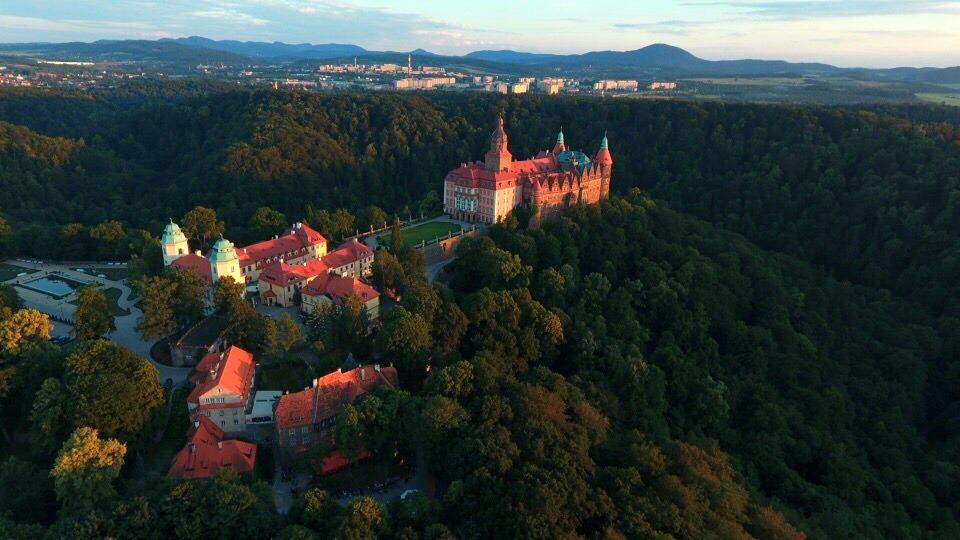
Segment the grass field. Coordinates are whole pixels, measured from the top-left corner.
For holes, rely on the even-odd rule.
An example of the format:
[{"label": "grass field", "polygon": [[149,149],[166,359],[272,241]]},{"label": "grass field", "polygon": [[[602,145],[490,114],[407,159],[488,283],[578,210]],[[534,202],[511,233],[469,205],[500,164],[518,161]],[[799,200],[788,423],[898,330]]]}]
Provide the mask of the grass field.
[{"label": "grass field", "polygon": [[917,93],[916,96],[923,101],[954,106],[960,106],[960,93]]},{"label": "grass field", "polygon": [[37,271],[36,270],[18,266],[5,263],[0,263],[0,282],[3,282],[15,278],[18,274],[23,273],[31,274]]},{"label": "grass field", "polygon": [[[419,244],[424,241],[430,241],[438,237],[446,236],[448,233],[461,230],[458,224],[446,222],[428,222],[401,230],[401,235],[405,246],[410,246]],[[378,236],[379,245],[390,246],[392,234]]]},{"label": "grass field", "polygon": [[[107,289],[102,289],[111,305],[112,312],[114,316],[124,316],[129,315],[129,311],[125,309],[120,308],[118,304],[118,300],[122,293],[121,289],[113,288],[109,288]],[[76,305],[76,300],[71,300],[70,304]]]}]

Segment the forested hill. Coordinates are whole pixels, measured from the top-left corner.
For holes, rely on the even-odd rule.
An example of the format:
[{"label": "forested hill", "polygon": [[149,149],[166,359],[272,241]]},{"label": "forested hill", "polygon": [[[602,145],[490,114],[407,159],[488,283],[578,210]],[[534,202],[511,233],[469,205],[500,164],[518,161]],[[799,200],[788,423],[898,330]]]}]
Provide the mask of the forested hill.
[{"label": "forested hill", "polygon": [[[795,527],[815,538],[948,538],[960,536],[960,314],[955,299],[960,291],[960,130],[950,109],[908,107],[873,110],[473,95],[311,94],[283,92],[190,92],[181,100],[165,89],[156,98],[21,92],[0,95],[0,213],[11,227],[0,226],[0,246],[9,253],[61,258],[125,258],[149,243],[165,221],[199,205],[215,208],[234,241],[263,237],[253,217],[263,206],[339,234],[364,225],[364,215],[436,212],[441,179],[449,168],[482,157],[496,115],[505,115],[512,154],[521,159],[551,145],[561,124],[569,145],[593,155],[605,130],[615,162],[613,186],[619,196],[528,232],[517,215],[481,241],[464,243],[447,288],[401,283],[404,309],[388,320],[376,344],[406,373],[423,373],[427,357],[435,369],[426,381],[403,375],[418,411],[395,430],[425,446],[432,468],[449,487],[443,500],[421,518],[394,514],[397,531],[454,531],[461,537],[800,537]],[[129,486],[143,512],[121,505],[90,518],[90,530],[123,538],[178,522],[159,483],[155,491]],[[228,525],[251,536],[282,522],[265,503]],[[0,528],[17,511],[0,499]]]},{"label": "forested hill", "polygon": [[[492,120],[499,113],[505,114],[513,155],[523,158],[549,146],[562,123],[570,145],[593,154],[604,131],[608,131],[616,164],[613,188],[621,192],[637,185],[680,209],[739,232],[766,248],[784,251],[822,267],[836,277],[890,290],[941,311],[957,309],[958,281],[948,278],[959,271],[960,129],[954,109],[916,106],[875,110],[684,103],[643,103],[626,100],[507,98],[478,95],[401,96],[378,94],[325,95],[278,92],[229,92],[129,107],[126,95],[84,99],[76,96],[0,94],[0,118],[48,134],[83,138],[87,144],[66,163],[24,173],[31,179],[3,183],[0,194],[14,203],[2,209],[8,220],[62,225],[74,221],[90,224],[111,219],[153,230],[197,204],[216,207],[229,225],[243,227],[258,207],[268,206],[290,217],[305,218],[307,206],[360,210],[371,203],[401,213],[419,213],[425,194],[437,190],[447,169],[482,156]],[[436,192],[427,206],[436,209]]]},{"label": "forested hill", "polygon": [[[660,206],[637,191],[628,197],[578,209],[539,230],[524,232],[514,220],[494,229],[489,238],[461,247],[451,283],[471,321],[469,338],[474,386],[450,395],[470,414],[440,458],[443,472],[464,482],[463,505],[481,511],[482,518],[463,517],[474,527],[528,505],[550,515],[545,498],[565,509],[548,521],[570,515],[583,516],[578,525],[604,523],[629,538],[655,537],[654,531],[679,538],[744,537],[741,527],[761,538],[790,538],[789,530],[753,523],[751,506],[771,501],[804,531],[816,538],[945,538],[960,534],[956,504],[960,475],[957,432],[948,433],[927,419],[927,394],[932,387],[956,389],[956,352],[960,327],[938,336],[935,322],[915,306],[886,294],[825,278],[794,258],[759,250],[741,238]],[[597,409],[598,420],[586,423],[603,429],[586,452],[556,439],[557,410],[565,400],[573,424],[581,423],[576,402],[581,395]],[[527,408],[517,418],[488,404],[492,394],[515,385],[547,388],[534,394],[548,411],[527,419]],[[530,332],[526,314],[532,301],[557,315],[562,333],[557,349]],[[953,357],[954,375],[947,382],[934,366]],[[748,502],[737,489],[739,478],[760,496]],[[710,448],[727,452],[737,474],[727,477],[725,457]],[[567,379],[563,385],[539,368],[544,365]],[[521,514],[511,526],[531,526]],[[560,524],[543,537],[562,536]],[[689,462],[680,455],[706,450]],[[491,508],[467,504],[475,497]],[[543,478],[552,479],[551,489],[539,485]]]}]

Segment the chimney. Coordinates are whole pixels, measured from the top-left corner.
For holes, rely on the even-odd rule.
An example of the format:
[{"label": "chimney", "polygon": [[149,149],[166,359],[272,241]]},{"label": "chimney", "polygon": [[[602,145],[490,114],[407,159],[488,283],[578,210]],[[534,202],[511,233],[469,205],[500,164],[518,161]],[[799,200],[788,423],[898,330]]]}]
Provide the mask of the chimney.
[{"label": "chimney", "polygon": [[199,419],[198,419],[194,421],[194,428],[197,429],[199,428],[200,424],[200,423]]},{"label": "chimney", "polygon": [[380,364],[378,363],[374,365],[374,368],[376,372],[380,372],[381,370]]},{"label": "chimney", "polygon": [[222,441],[218,441],[217,444],[218,449],[222,449]]},{"label": "chimney", "polygon": [[362,366],[360,369],[360,375],[361,381],[364,381],[365,379],[365,370]]}]

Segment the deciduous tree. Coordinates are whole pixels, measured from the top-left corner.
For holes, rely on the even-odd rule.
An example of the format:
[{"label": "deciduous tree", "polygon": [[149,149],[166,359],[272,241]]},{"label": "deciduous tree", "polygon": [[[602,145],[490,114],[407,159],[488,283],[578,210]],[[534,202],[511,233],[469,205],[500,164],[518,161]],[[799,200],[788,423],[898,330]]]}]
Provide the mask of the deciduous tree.
[{"label": "deciduous tree", "polygon": [[218,221],[215,209],[197,206],[185,214],[182,221],[184,233],[189,237],[197,240],[202,247],[207,245],[210,239],[214,238],[223,234],[225,229],[223,221]]},{"label": "deciduous tree", "polygon": [[110,303],[106,295],[98,286],[85,286],[78,292],[77,307],[74,314],[75,325],[73,331],[78,340],[88,340],[102,337],[115,330],[115,324],[114,317]]},{"label": "deciduous tree", "polygon": [[112,482],[119,476],[126,451],[126,445],[114,439],[101,439],[97,430],[89,427],[81,427],[76,429],[60,450],[51,473],[54,479],[56,495],[61,504],[61,509],[69,515],[77,515],[94,508],[117,495]]},{"label": "deciduous tree", "polygon": [[7,353],[16,351],[26,341],[40,339],[45,340],[49,339],[52,326],[49,320],[49,316],[35,309],[20,309],[4,320],[0,321],[0,353]]},{"label": "deciduous tree", "polygon": [[171,279],[164,276],[145,276],[133,283],[142,299],[140,305],[143,315],[138,323],[137,327],[141,335],[146,339],[157,339],[167,336],[176,328],[174,317],[174,302],[177,291],[177,285]]},{"label": "deciduous tree", "polygon": [[259,207],[251,218],[250,226],[253,233],[258,238],[270,238],[278,234],[288,225],[286,216],[280,212],[268,207]]},{"label": "deciduous tree", "polygon": [[163,404],[164,397],[157,370],[154,366],[131,351],[109,341],[97,340],[80,344],[67,358],[65,377],[67,391],[71,398],[73,413],[72,421],[75,426],[90,426],[109,436],[119,436],[127,440],[134,436],[144,427],[156,408]]}]

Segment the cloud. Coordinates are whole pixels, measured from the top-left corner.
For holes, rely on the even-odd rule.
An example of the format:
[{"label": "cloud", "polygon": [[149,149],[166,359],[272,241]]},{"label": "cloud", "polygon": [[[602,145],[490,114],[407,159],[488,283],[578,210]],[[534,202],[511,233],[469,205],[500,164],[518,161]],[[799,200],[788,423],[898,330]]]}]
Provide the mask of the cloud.
[{"label": "cloud", "polygon": [[222,20],[230,22],[234,21],[240,23],[258,25],[258,26],[268,24],[270,20],[253,16],[233,9],[222,7],[194,11],[189,14],[193,16]]},{"label": "cloud", "polygon": [[851,17],[866,16],[959,13],[960,0],[789,0],[781,1],[759,0],[740,0],[730,1],[713,1],[685,2],[684,6],[724,6],[736,9],[746,15],[778,20],[813,19],[827,17]]},{"label": "cloud", "polygon": [[647,31],[652,33],[682,35],[688,34],[692,27],[702,24],[693,21],[677,20],[666,20],[662,21],[648,23],[644,22],[640,23],[615,23],[611,26],[616,29],[627,30],[638,30]]}]

